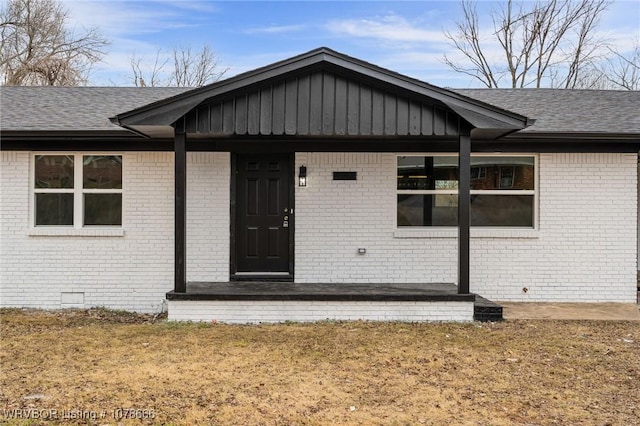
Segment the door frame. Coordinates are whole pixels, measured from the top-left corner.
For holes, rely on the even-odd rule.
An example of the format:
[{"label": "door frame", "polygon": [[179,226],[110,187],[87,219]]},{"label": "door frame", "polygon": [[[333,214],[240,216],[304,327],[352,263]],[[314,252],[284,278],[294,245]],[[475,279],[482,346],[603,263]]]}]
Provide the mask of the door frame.
[{"label": "door frame", "polygon": [[[230,262],[229,277],[230,281],[252,281],[256,280],[265,281],[288,281],[292,282],[294,279],[294,271],[295,217],[295,153],[291,152],[253,152],[249,153],[239,152],[231,152],[230,201]],[[237,160],[238,156],[249,156],[251,155],[257,156],[262,155],[280,155],[287,158],[289,163],[289,195],[290,207],[294,213],[289,213],[289,225],[288,229],[289,237],[289,245],[288,252],[289,260],[288,275],[280,274],[248,275],[237,275],[236,246],[236,231],[237,211],[236,207],[237,187]]]}]

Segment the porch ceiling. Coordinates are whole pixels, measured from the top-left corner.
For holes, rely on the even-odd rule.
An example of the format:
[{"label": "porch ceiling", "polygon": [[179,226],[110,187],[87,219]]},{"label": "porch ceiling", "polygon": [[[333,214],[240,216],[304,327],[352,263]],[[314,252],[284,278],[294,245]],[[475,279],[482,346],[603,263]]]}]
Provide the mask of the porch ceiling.
[{"label": "porch ceiling", "polygon": [[475,138],[494,139],[530,125],[532,121],[523,116],[376,66],[325,48],[321,48],[295,57],[117,115],[111,119],[115,123],[148,136],[153,127],[174,125],[183,118],[187,134],[214,139],[251,139],[269,137],[307,138],[312,137],[341,138],[410,138],[433,139],[454,138],[460,134],[472,131]]}]

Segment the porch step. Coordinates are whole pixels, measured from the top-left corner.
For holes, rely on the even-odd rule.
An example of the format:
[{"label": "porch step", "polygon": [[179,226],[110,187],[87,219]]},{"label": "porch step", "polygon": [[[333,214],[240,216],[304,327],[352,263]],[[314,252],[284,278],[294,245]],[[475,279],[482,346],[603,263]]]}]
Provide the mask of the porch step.
[{"label": "porch step", "polygon": [[302,283],[252,280],[250,281],[211,282],[188,282],[185,292],[170,291],[166,295],[170,320],[215,321],[234,323],[249,323],[295,321],[349,320],[417,321],[502,321],[502,306],[474,294],[457,294],[457,285],[450,283],[395,283],[391,284],[371,283]]},{"label": "porch step", "polygon": [[184,293],[172,291],[166,294],[169,320],[190,321],[215,321],[223,323],[273,323],[289,321],[299,322],[332,320],[341,321],[407,321],[412,322],[435,321],[456,321],[465,322],[473,320],[475,294],[458,294],[456,285],[452,283],[320,283],[265,282],[249,281],[213,282],[188,282]]},{"label": "porch step", "polygon": [[480,296],[476,294],[474,305],[474,321],[499,321],[503,320],[503,307],[496,303]]}]

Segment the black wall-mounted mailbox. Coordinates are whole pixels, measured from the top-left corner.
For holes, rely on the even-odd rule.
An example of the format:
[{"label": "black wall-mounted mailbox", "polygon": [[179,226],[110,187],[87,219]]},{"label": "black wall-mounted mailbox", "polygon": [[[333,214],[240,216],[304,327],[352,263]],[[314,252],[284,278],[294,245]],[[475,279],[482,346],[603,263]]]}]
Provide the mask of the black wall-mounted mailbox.
[{"label": "black wall-mounted mailbox", "polygon": [[337,172],[333,172],[333,180],[357,180],[357,172],[342,171],[335,171]]}]

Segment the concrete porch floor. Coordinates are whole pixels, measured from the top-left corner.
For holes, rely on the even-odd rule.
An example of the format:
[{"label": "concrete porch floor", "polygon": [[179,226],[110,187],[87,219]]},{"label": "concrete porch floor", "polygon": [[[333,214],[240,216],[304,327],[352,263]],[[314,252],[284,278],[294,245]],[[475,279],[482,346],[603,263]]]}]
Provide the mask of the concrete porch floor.
[{"label": "concrete porch floor", "polygon": [[580,320],[605,320],[628,321],[640,321],[640,305],[631,303],[553,303],[531,302],[498,302],[503,308],[503,316],[505,320],[526,319]]},{"label": "concrete porch floor", "polygon": [[452,301],[471,302],[475,301],[475,294],[457,294],[457,285],[449,283],[394,283],[390,284],[370,283],[359,284],[355,283],[303,283],[259,281],[232,281],[230,282],[187,282],[186,293],[178,293],[172,290],[166,294],[168,300],[278,300],[299,301],[303,300],[312,301]]}]

